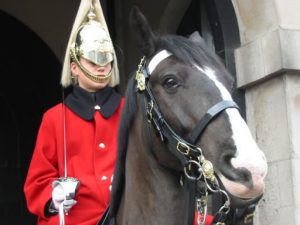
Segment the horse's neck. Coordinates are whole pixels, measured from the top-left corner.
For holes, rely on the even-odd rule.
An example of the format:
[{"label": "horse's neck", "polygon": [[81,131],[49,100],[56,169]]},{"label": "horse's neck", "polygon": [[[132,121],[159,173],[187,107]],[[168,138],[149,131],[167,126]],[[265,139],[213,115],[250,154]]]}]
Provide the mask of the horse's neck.
[{"label": "horse's neck", "polygon": [[[180,186],[179,179],[173,175],[167,170],[159,166],[153,156],[145,149],[147,144],[143,142],[144,137],[137,138],[133,132],[131,132],[132,138],[129,138],[126,160],[126,178],[124,192],[118,216],[118,225],[127,224],[152,225],[167,225],[184,224],[184,213],[185,201],[183,193],[183,188]],[[135,131],[141,135],[141,127]]]}]

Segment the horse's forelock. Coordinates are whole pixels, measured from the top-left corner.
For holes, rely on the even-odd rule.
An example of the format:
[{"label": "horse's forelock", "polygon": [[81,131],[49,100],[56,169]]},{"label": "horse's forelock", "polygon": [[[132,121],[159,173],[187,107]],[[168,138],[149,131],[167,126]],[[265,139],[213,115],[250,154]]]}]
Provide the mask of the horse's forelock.
[{"label": "horse's forelock", "polygon": [[206,47],[204,41],[198,42],[181,36],[175,35],[167,35],[156,39],[157,49],[165,49],[173,54],[176,58],[184,63],[192,66],[195,64],[202,68],[206,67],[216,71],[216,74],[222,82],[230,90],[231,90],[233,83],[233,78],[227,70],[224,65],[220,58],[213,52]]}]

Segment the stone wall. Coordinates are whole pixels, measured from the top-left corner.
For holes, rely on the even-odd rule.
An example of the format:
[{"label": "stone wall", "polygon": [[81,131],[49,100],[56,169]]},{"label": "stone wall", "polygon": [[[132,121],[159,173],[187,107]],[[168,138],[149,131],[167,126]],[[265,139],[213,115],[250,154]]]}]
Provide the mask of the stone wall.
[{"label": "stone wall", "polygon": [[268,160],[269,170],[266,180],[266,192],[258,208],[254,224],[261,225],[281,225],[285,224],[294,225],[300,225],[299,215],[300,211],[300,89],[300,1],[294,0],[247,0],[243,1],[233,0],[238,19],[242,46],[235,51],[237,78],[238,86],[246,91],[247,120],[251,130],[259,145],[264,151]]}]

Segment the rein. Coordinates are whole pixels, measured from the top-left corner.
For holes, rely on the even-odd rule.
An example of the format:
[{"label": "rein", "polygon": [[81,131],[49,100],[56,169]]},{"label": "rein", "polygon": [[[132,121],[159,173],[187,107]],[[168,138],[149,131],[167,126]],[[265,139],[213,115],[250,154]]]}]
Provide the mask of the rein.
[{"label": "rein", "polygon": [[184,187],[187,193],[187,197],[188,207],[186,207],[188,218],[187,225],[194,225],[195,206],[199,214],[198,217],[198,225],[204,225],[206,220],[207,212],[207,201],[208,191],[222,194],[226,199],[224,204],[219,209],[215,217],[215,224],[220,225],[225,224],[226,216],[229,212],[230,208],[230,200],[228,195],[225,191],[221,189],[215,175],[213,164],[203,156],[201,148],[196,146],[196,142],[208,124],[218,116],[222,112],[228,108],[239,108],[234,101],[223,101],[219,102],[210,108],[197,124],[188,137],[188,141],[179,136],[171,127],[167,122],[159,108],[152,93],[149,80],[152,72],[160,62],[172,54],[164,50],[153,57],[147,69],[146,62],[144,57],[142,58],[137,70],[135,80],[136,78],[138,93],[142,95],[147,103],[145,108],[148,122],[152,123],[159,136],[160,140],[168,145],[168,150],[181,162],[185,177]]}]

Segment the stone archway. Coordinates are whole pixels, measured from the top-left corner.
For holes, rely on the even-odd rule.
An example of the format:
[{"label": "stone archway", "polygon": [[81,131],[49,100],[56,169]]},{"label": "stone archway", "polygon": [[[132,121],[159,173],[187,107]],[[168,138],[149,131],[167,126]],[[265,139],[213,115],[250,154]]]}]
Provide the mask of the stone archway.
[{"label": "stone archway", "polygon": [[0,10],[1,29],[0,42],[2,44],[0,58],[1,83],[0,92],[1,115],[0,138],[1,136],[0,171],[0,198],[1,224],[5,225],[16,224],[34,224],[35,218],[27,212],[23,191],[23,186],[27,172],[35,142],[37,131],[44,111],[61,100],[61,94],[59,83],[61,65],[53,53],[43,41],[22,23]]}]

